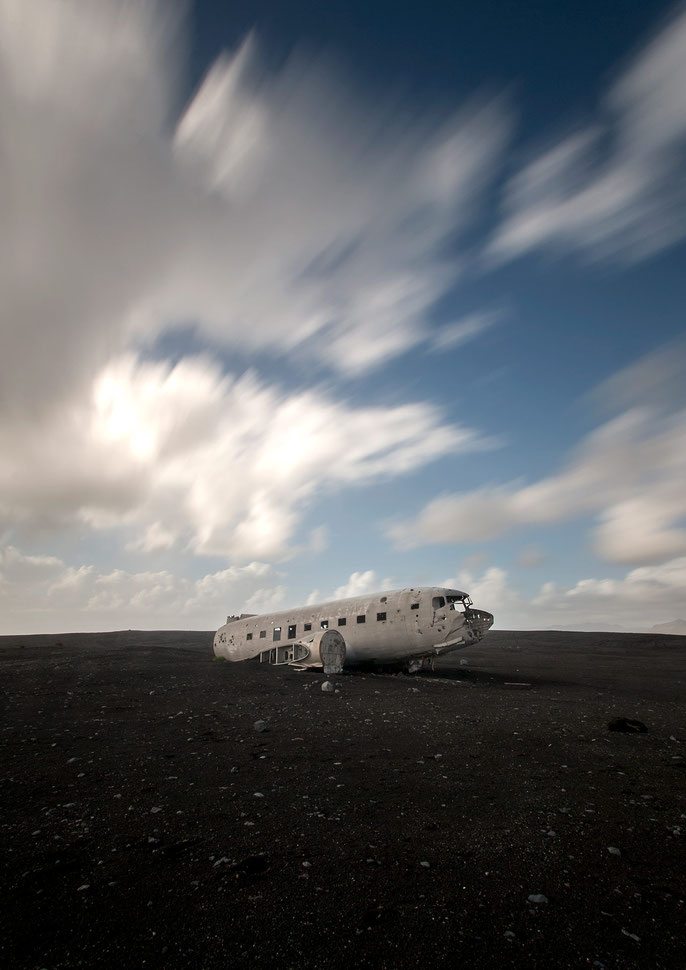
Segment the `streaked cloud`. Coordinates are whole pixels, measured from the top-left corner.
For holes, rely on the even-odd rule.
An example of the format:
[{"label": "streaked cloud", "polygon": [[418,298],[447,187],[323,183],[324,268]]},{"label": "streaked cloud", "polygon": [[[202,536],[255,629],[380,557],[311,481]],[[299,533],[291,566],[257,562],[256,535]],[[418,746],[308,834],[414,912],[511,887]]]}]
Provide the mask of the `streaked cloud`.
[{"label": "streaked cloud", "polygon": [[519,553],[516,560],[516,565],[523,568],[528,568],[540,565],[548,558],[541,548],[535,545],[531,545],[523,548]]},{"label": "streaked cloud", "polygon": [[279,602],[285,593],[267,563],[253,562],[241,567],[230,567],[193,581],[180,577],[167,570],[134,572],[117,569],[106,571],[91,564],[73,568],[57,557],[29,555],[12,546],[2,546],[0,550],[0,612],[3,617],[3,633],[26,633],[51,631],[120,629],[126,627],[179,629],[196,628],[212,630],[232,611],[240,612],[248,604]]},{"label": "streaked cloud", "polygon": [[362,97],[322,60],[294,55],[276,72],[261,65],[257,39],[248,39],[238,51],[221,56],[177,119],[183,64],[177,3],[56,0],[0,0],[0,154],[2,158],[0,264],[4,342],[0,368],[4,410],[36,413],[76,393],[117,353],[153,339],[171,325],[192,321],[211,342],[270,354],[287,353],[351,374],[375,367],[424,338],[424,313],[456,279],[457,267],[441,247],[470,226],[510,128],[506,110],[499,102],[475,102],[454,113],[411,115],[398,99]]},{"label": "streaked cloud", "polygon": [[[597,554],[608,561],[636,565],[652,563],[686,553],[686,529],[681,525],[686,513],[686,410],[666,411],[639,404],[602,425],[584,439],[557,472],[532,484],[512,483],[483,486],[470,492],[443,494],[427,504],[415,519],[392,525],[388,533],[400,547],[413,548],[426,543],[451,543],[488,541],[517,526],[554,523],[587,516],[594,517],[593,540]],[[643,385],[640,362],[629,369],[640,389]],[[652,354],[644,362],[649,375],[653,373],[654,363]],[[620,375],[612,385],[614,389],[624,386]]]},{"label": "streaked cloud", "polygon": [[[0,422],[0,524],[32,530],[83,525],[96,529],[116,530],[141,551],[186,547],[197,554],[222,556],[236,562],[283,558],[296,550],[291,544],[305,506],[320,490],[348,487],[404,474],[448,453],[482,447],[476,431],[444,423],[437,408],[421,403],[382,407],[354,407],[315,389],[287,393],[263,384],[253,373],[234,379],[206,357],[184,358],[175,365],[139,361],[131,354],[112,361],[94,380],[89,398],[56,408],[40,424]],[[311,535],[310,549],[321,551],[327,536],[321,527]]]},{"label": "streaked cloud", "polygon": [[546,147],[511,178],[505,189],[502,220],[487,250],[490,259],[500,263],[539,248],[561,252],[577,251],[586,258],[631,263],[659,252],[686,236],[686,159],[684,151],[686,132],[686,12],[681,4],[653,39],[629,64],[601,98],[595,120]]},{"label": "streaked cloud", "polygon": [[633,569],[620,578],[586,578],[569,587],[547,582],[533,596],[524,594],[505,570],[495,566],[488,567],[480,576],[465,570],[444,584],[468,591],[477,606],[495,611],[497,629],[563,629],[649,632],[655,624],[672,620],[683,615],[686,604],[686,557],[680,557],[660,564]]},{"label": "streaked cloud", "polygon": [[448,350],[456,347],[478,337],[502,319],[502,311],[483,311],[468,315],[450,324],[444,326],[436,332],[430,342],[430,348],[435,351]]},{"label": "streaked cloud", "polygon": [[375,571],[371,570],[361,572],[353,572],[350,576],[348,582],[334,590],[333,598],[336,599],[356,596],[376,591],[380,588]]}]

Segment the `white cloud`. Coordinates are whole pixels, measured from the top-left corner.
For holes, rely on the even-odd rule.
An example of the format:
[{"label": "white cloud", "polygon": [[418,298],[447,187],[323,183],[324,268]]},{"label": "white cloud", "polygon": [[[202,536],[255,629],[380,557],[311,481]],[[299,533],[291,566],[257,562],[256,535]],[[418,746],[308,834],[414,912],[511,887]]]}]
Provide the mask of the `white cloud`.
[{"label": "white cloud", "polygon": [[92,565],[70,567],[56,557],[25,555],[13,546],[0,547],[0,615],[2,619],[2,634],[66,631],[92,631],[127,628],[177,629],[194,628],[211,630],[219,626],[228,613],[246,611],[258,603],[280,603],[286,594],[283,585],[264,586],[274,575],[266,563],[253,562],[241,567],[234,566],[192,581],[166,571],[133,573],[118,569],[105,572]]},{"label": "white cloud", "polygon": [[471,597],[475,608],[485,610],[493,613],[495,618],[495,625],[502,628],[501,616],[507,617],[511,615],[517,615],[523,604],[521,596],[509,585],[507,572],[500,567],[492,566],[486,569],[480,578],[467,569],[463,569],[454,577],[445,580],[440,585],[449,588],[458,589],[466,593]]},{"label": "white cloud", "polygon": [[336,589],[333,595],[333,599],[339,599],[361,595],[372,592],[378,589],[379,585],[375,571],[371,570],[361,572],[353,572],[346,583]]},{"label": "white cloud", "polygon": [[686,603],[686,557],[681,557],[656,566],[644,567],[632,570],[623,579],[583,579],[571,588],[560,588],[552,583],[545,584],[532,602],[532,607],[544,618],[547,625],[565,626],[574,628],[647,631],[655,624],[671,620],[683,614]]},{"label": "white cloud", "polygon": [[[424,313],[456,279],[441,244],[470,226],[479,194],[491,175],[509,127],[501,104],[476,102],[450,118],[440,114],[409,117],[398,103],[376,103],[347,86],[323,62],[294,56],[275,73],[262,69],[254,40],[218,60],[175,124],[181,60],[177,5],[148,2],[53,0],[0,0],[0,155],[3,159],[0,236],[3,352],[0,358],[0,527],[51,528],[74,524],[125,529],[130,551],[170,550],[184,544],[196,554],[217,553],[239,561],[288,555],[303,505],[320,489],[402,474],[448,451],[479,445],[475,432],[442,424],[437,410],[425,404],[357,409],[318,390],[287,395],[252,376],[224,378],[209,358],[182,359],[175,367],[145,362],[141,350],[169,326],[191,320],[210,342],[321,361],[347,373],[361,371],[425,338]],[[321,548],[324,533],[312,536],[312,548]]]},{"label": "white cloud", "polygon": [[245,604],[245,612],[250,612],[258,614],[272,612],[283,606],[288,588],[282,585],[278,585],[273,587],[261,588],[255,591],[248,599]]},{"label": "white cloud", "polygon": [[633,262],[659,251],[686,236],[686,185],[684,147],[686,132],[686,110],[683,93],[686,88],[686,14],[682,5],[605,94],[596,123],[562,138],[523,168],[509,181],[504,198],[504,219],[490,245],[489,256],[498,261],[510,259],[537,248],[580,251],[590,258]]},{"label": "white cloud", "polygon": [[522,549],[518,555],[516,561],[516,565],[520,567],[527,568],[539,565],[546,561],[547,557],[543,551],[537,546],[527,546]]},{"label": "white cloud", "polygon": [[[446,543],[488,541],[517,526],[554,523],[591,515],[595,518],[593,536],[596,553],[606,560],[631,565],[654,563],[686,552],[686,531],[681,524],[686,516],[686,409],[669,412],[645,405],[631,408],[586,436],[557,473],[533,483],[484,486],[471,492],[441,495],[429,503],[415,519],[394,524],[387,532],[400,547],[411,548],[427,543]],[[626,370],[635,378],[642,397],[647,382],[641,379],[641,362]],[[614,396],[623,383],[621,374],[606,386]],[[646,358],[646,367],[651,375],[655,364],[652,355]],[[686,364],[686,352],[681,348],[681,362]]]},{"label": "white cloud", "polygon": [[[439,411],[427,404],[354,408],[314,390],[286,394],[262,385],[253,374],[237,380],[225,375],[207,358],[185,358],[173,367],[165,363],[139,362],[131,354],[115,360],[95,378],[90,400],[55,409],[37,426],[0,424],[0,521],[29,528],[70,526],[77,522],[94,528],[127,529],[133,546],[144,550],[167,549],[180,544],[199,554],[221,555],[238,562],[283,557],[295,551],[290,545],[305,505],[320,489],[355,485],[407,472],[449,452],[481,446],[474,431],[441,423]],[[321,550],[327,538],[321,527],[310,538],[311,551]]]},{"label": "white cloud", "polygon": [[46,413],[57,400],[72,399],[117,352],[153,338],[170,325],[191,321],[216,342],[315,358],[345,372],[360,372],[424,338],[424,312],[454,283],[456,269],[439,253],[443,242],[471,224],[480,189],[487,183],[509,127],[500,104],[475,104],[454,116],[410,116],[399,103],[376,103],[354,91],[321,62],[295,56],[271,75],[261,67],[255,42],[219,59],[173,128],[183,63],[176,3],[61,0],[0,0],[0,150],[4,173],[0,189],[0,280],[4,342],[0,368],[4,409],[23,414]]},{"label": "white cloud", "polygon": [[571,587],[560,587],[551,582],[543,585],[535,596],[528,598],[513,585],[506,571],[498,567],[489,567],[480,578],[464,570],[454,578],[445,581],[445,585],[462,589],[470,594],[476,607],[493,612],[495,619],[494,627],[500,629],[563,629],[648,632],[653,625],[683,615],[686,604],[686,556],[655,566],[633,569],[620,579],[590,578],[581,580]]},{"label": "white cloud", "polygon": [[431,342],[431,350],[438,351],[451,349],[477,337],[489,329],[501,319],[502,313],[495,311],[484,311],[471,314],[453,323],[442,327],[434,336]]}]

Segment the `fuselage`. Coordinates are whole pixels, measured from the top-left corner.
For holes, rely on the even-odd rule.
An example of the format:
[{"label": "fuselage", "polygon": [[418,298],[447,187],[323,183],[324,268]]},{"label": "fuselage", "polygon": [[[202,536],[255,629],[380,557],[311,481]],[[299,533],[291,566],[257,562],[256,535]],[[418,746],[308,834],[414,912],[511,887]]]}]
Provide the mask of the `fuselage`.
[{"label": "fuselage", "polygon": [[232,662],[257,658],[266,663],[296,663],[308,666],[319,666],[321,660],[315,641],[322,630],[336,630],[345,640],[345,664],[405,662],[443,654],[478,641],[492,625],[493,615],[473,608],[468,594],[458,590],[434,587],[420,587],[369,594],[267,614],[232,617],[217,631],[214,640],[214,654]]}]

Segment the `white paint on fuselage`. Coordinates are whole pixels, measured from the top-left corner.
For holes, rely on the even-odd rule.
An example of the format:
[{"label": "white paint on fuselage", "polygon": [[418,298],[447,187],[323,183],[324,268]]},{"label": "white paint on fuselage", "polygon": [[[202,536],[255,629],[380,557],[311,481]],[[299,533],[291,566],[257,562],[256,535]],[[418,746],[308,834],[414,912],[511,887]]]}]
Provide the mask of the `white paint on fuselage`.
[{"label": "white paint on fuselage", "polygon": [[[366,662],[389,663],[433,656],[464,647],[481,639],[494,620],[490,614],[471,609],[468,594],[458,590],[433,587],[423,587],[376,593],[261,615],[232,619],[218,630],[214,639],[214,655],[232,661],[240,661],[254,658],[271,649],[306,644],[325,626],[338,631],[344,637],[346,648],[346,664]],[[296,662],[317,667],[321,659],[313,654]]]}]

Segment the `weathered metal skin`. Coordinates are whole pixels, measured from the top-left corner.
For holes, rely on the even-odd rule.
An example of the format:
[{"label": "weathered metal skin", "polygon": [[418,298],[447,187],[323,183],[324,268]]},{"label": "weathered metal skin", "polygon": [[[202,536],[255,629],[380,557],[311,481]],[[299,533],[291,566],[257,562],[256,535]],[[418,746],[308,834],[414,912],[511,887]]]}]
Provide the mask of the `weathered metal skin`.
[{"label": "weathered metal skin", "polygon": [[341,649],[337,639],[321,639],[322,630],[337,631],[343,641],[342,657],[346,666],[363,663],[400,663],[411,669],[418,669],[422,661],[463,648],[481,639],[493,623],[493,614],[473,608],[468,594],[458,590],[434,587],[422,587],[370,594],[267,614],[230,617],[215,635],[213,648],[216,656],[234,662],[258,658],[265,663],[322,666],[322,644],[329,643],[328,649]]}]

